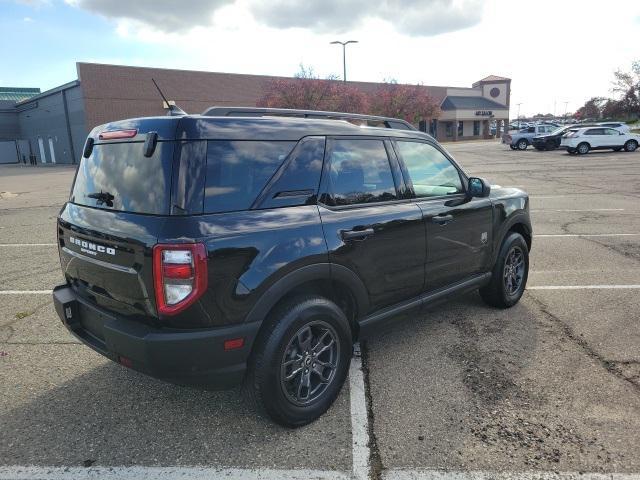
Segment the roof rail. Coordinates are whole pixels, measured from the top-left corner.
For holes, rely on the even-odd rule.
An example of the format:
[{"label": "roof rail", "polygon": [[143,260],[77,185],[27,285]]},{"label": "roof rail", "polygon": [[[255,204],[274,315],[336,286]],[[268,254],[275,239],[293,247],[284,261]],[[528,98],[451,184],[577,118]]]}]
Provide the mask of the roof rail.
[{"label": "roof rail", "polygon": [[386,128],[406,130],[417,130],[413,125],[406,121],[401,119],[379,116],[351,113],[294,109],[269,108],[259,107],[229,107],[213,106],[203,112],[202,116],[227,116],[238,117],[271,116],[281,116],[305,118],[347,120],[360,120],[369,123],[374,123],[381,124]]}]

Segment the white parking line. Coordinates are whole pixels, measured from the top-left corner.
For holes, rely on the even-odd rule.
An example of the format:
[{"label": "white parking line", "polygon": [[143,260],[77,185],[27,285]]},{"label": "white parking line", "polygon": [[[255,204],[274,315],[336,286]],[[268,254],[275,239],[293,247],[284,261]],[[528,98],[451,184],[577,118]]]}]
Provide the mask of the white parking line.
[{"label": "white parking line", "polygon": [[640,475],[636,474],[611,473],[607,474],[598,473],[572,472],[535,471],[515,472],[495,472],[473,471],[464,472],[456,471],[422,470],[391,470],[383,472],[382,480],[640,480]]},{"label": "white parking line", "polygon": [[526,289],[529,290],[566,290],[599,289],[640,289],[640,284],[629,284],[625,285],[561,285],[553,286],[549,285],[541,286],[527,286]]},{"label": "white parking line", "polygon": [[54,243],[2,243],[1,245],[0,243],[0,247],[12,247],[31,246],[55,246],[58,244]]},{"label": "white parking line", "polygon": [[640,236],[640,233],[601,233],[599,234],[534,234],[534,238],[551,238],[574,237],[607,237],[630,236]]},{"label": "white parking line", "polygon": [[347,480],[351,477],[347,472],[314,470],[237,469],[223,469],[200,467],[92,467],[88,468],[76,467],[59,467],[9,466],[0,468],[0,480],[132,480],[198,480],[205,479],[246,480]]},{"label": "white parking line", "polygon": [[32,294],[51,294],[53,290],[0,290],[0,295],[11,295]]},{"label": "white parking line", "polygon": [[352,472],[354,480],[368,480],[370,468],[369,461],[370,454],[369,443],[367,406],[366,402],[364,378],[362,368],[362,363],[360,353],[360,346],[358,342],[354,347],[354,355],[351,361],[349,373],[350,401],[350,410],[352,433]]},{"label": "white parking line", "polygon": [[611,211],[624,211],[624,208],[597,208],[593,209],[535,209],[529,210],[532,212],[588,212]]}]

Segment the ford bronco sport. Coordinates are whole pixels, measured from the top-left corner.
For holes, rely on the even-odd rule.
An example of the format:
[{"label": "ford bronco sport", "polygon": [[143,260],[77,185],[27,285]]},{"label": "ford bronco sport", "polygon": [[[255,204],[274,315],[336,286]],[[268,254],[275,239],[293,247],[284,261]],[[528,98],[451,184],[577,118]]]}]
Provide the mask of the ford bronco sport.
[{"label": "ford bronco sport", "polygon": [[66,282],[53,290],[56,311],[69,331],[89,347],[123,365],[161,379],[183,384],[206,383],[219,388],[243,383],[253,399],[277,422],[290,427],[309,423],[326,411],[335,399],[347,375],[354,342],[369,335],[402,311],[418,311],[455,294],[478,289],[485,302],[504,309],[518,302],[526,285],[532,236],[528,197],[521,189],[492,187],[480,178],[469,177],[435,140],[402,120],[321,112],[214,108],[202,114],[133,119],[96,126],[87,139],[68,202],[62,208],[56,225],[60,259]]}]

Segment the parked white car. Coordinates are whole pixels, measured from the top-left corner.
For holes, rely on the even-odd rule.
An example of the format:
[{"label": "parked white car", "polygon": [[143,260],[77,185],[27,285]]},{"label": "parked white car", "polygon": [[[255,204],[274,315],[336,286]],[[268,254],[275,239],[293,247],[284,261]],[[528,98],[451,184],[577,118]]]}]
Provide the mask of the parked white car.
[{"label": "parked white car", "polygon": [[630,133],[631,129],[630,128],[626,123],[620,122],[599,122],[601,123],[597,123],[597,125],[605,127],[613,128],[620,131],[627,133]]},{"label": "parked white car", "polygon": [[624,150],[628,152],[632,152],[636,150],[640,142],[640,135],[622,132],[613,128],[601,127],[586,127],[584,128],[572,129],[561,138],[561,148],[566,148],[569,153],[587,154],[590,150],[609,149],[616,151]]}]

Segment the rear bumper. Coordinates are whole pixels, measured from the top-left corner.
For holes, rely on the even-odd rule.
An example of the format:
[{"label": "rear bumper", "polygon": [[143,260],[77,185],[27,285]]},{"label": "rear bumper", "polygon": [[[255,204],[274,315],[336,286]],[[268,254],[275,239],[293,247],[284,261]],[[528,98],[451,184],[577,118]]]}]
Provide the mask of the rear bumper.
[{"label": "rear bumper", "polygon": [[[131,368],[157,378],[180,384],[208,385],[217,388],[231,387],[242,382],[252,345],[259,328],[259,322],[191,331],[156,328],[123,318],[92,305],[80,298],[69,285],[60,285],[53,290],[53,298],[56,312],[68,330],[84,344],[114,361],[125,364]],[[224,340],[244,337],[244,347],[229,351],[224,351]]]}]

